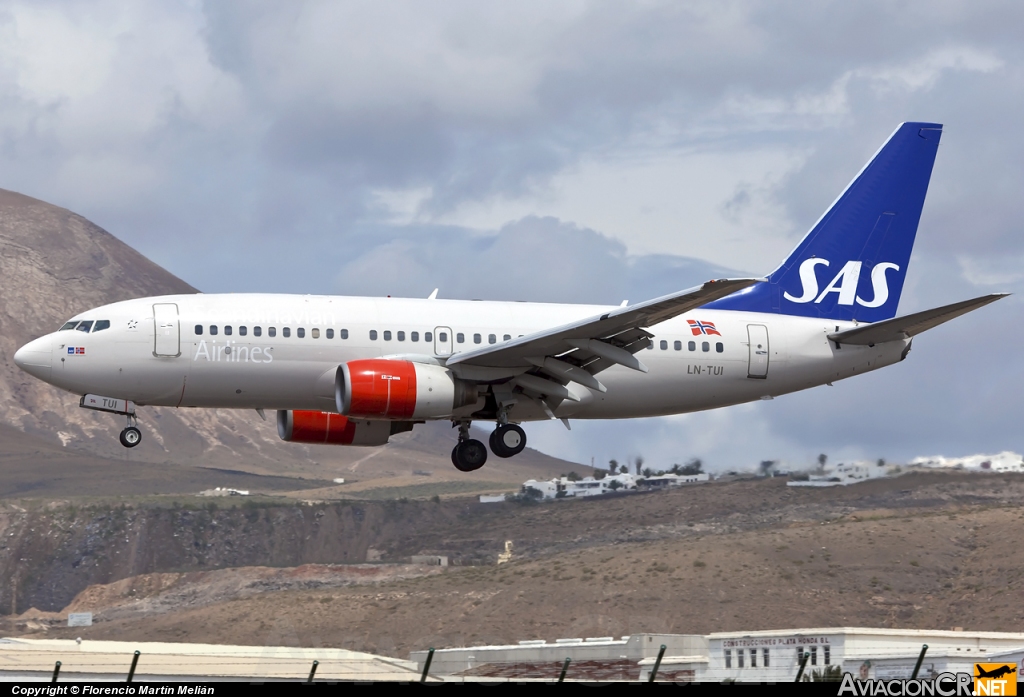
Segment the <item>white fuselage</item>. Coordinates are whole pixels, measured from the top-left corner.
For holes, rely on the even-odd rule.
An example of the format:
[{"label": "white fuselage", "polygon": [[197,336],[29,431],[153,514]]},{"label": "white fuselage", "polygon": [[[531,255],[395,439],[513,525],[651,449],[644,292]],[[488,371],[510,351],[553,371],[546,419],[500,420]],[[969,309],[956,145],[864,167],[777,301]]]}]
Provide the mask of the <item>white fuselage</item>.
[{"label": "white fuselage", "polygon": [[[33,341],[19,352],[21,367],[39,378],[74,393],[108,395],[146,405],[225,408],[335,411],[335,374],[340,364],[356,359],[415,355],[442,360],[451,354],[506,340],[599,314],[613,308],[602,306],[453,300],[245,294],[165,296],[119,302],[82,313],[75,320],[109,321],[109,328],[86,333],[73,329],[58,331]],[[774,314],[698,310],[652,327],[653,347],[636,354],[650,370],[646,374],[616,365],[598,374],[608,392],[601,393],[572,382],[568,387],[580,401],[562,400],[553,413],[560,418],[610,419],[653,416],[696,411],[767,398],[843,379],[901,361],[910,340],[867,346],[835,346],[826,335],[852,327],[853,323]],[[515,411],[514,421],[551,418],[539,408]],[[695,334],[687,319],[713,324],[718,335]],[[474,412],[471,405],[456,413]]]}]

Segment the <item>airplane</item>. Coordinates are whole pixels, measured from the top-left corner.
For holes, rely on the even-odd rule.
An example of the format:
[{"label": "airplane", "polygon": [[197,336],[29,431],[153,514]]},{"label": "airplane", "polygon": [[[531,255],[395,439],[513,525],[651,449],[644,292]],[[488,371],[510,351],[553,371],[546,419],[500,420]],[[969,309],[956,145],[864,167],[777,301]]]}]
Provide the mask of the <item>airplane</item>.
[{"label": "airplane", "polygon": [[83,312],[17,351],[14,362],[32,376],[81,396],[80,406],[126,417],[119,441],[129,449],[141,443],[136,407],[223,408],[276,411],[279,436],[286,441],[375,447],[427,420],[447,420],[459,428],[451,462],[464,473],[484,466],[489,447],[469,436],[471,421],[494,422],[489,451],[500,458],[513,457],[526,447],[525,422],[555,419],[616,419],[678,414],[767,399],[866,373],[905,360],[916,335],[1006,296],[1000,292],[900,317],[896,314],[942,130],[942,124],[909,122],[901,123],[779,267],[763,278],[720,279],[634,305],[606,306],[437,299],[437,290],[426,299],[257,294],[168,295],[117,302]]}]

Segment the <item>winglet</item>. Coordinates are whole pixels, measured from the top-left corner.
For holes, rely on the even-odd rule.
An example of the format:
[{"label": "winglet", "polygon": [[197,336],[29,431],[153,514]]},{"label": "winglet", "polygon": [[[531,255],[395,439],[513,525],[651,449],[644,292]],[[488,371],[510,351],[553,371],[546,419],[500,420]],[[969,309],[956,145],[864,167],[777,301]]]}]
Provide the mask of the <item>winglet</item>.
[{"label": "winglet", "polygon": [[437,293],[438,295],[439,288],[435,288],[430,294],[427,298],[429,300],[435,300],[437,297]]}]

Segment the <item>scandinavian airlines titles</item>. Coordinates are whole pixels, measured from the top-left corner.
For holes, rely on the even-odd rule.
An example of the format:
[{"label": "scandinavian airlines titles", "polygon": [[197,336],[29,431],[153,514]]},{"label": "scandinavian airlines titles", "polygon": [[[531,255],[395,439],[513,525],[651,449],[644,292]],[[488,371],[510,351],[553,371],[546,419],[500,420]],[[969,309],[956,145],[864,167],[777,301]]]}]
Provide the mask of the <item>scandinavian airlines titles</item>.
[{"label": "scandinavian airlines titles", "polygon": [[848,261],[824,289],[820,293],[815,269],[818,265],[829,266],[830,262],[822,258],[810,258],[802,262],[799,268],[799,275],[802,286],[802,296],[796,297],[785,291],[784,298],[794,303],[820,303],[831,293],[838,294],[838,305],[851,305],[855,302],[863,307],[874,308],[884,305],[890,296],[886,274],[888,270],[899,270],[899,266],[893,263],[885,262],[877,264],[871,269],[871,278],[873,297],[870,301],[856,295],[863,263],[862,261]]}]

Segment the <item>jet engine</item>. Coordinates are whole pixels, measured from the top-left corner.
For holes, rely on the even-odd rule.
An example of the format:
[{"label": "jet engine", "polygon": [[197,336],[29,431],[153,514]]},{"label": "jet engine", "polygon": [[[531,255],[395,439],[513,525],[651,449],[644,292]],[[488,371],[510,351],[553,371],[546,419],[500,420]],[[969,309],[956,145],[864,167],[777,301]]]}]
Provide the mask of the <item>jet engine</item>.
[{"label": "jet engine", "polygon": [[285,441],[301,443],[364,446],[379,446],[387,443],[391,435],[411,430],[414,424],[410,422],[377,420],[355,420],[339,414],[318,411],[296,410],[281,410],[276,413],[279,436]]},{"label": "jet engine", "polygon": [[448,417],[459,407],[477,403],[477,393],[475,384],[457,378],[443,366],[390,359],[367,359],[353,361],[340,365],[336,375],[336,404],[340,413],[353,418],[378,419],[427,419]]}]

